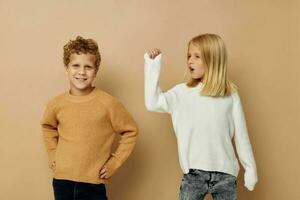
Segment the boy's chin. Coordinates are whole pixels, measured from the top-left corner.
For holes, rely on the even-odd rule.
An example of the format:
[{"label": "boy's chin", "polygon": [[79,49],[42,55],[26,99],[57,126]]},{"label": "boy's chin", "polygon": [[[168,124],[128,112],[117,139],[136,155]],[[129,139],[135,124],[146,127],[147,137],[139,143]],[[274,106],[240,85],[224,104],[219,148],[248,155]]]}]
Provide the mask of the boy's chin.
[{"label": "boy's chin", "polygon": [[93,88],[93,86],[91,85],[84,86],[80,85],[77,85],[74,87],[75,86],[71,87],[78,91],[85,91]]}]

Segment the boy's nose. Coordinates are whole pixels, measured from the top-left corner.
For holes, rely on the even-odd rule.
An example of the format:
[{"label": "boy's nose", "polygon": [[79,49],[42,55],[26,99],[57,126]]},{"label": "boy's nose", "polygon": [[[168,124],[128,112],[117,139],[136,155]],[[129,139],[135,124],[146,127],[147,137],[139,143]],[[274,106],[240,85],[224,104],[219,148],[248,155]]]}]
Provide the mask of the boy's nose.
[{"label": "boy's nose", "polygon": [[82,68],[79,70],[79,74],[85,74],[86,72],[84,68]]}]

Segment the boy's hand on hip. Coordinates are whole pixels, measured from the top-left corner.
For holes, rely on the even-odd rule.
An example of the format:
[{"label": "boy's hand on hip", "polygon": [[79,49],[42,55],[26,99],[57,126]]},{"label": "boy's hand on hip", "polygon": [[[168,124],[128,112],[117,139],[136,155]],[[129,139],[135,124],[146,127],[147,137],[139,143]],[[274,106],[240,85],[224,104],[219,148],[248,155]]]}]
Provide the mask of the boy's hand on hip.
[{"label": "boy's hand on hip", "polygon": [[99,175],[101,179],[106,179],[106,174],[107,176],[106,170],[106,166],[105,166],[100,170]]},{"label": "boy's hand on hip", "polygon": [[56,162],[55,161],[51,164],[50,169],[54,172],[56,168]]},{"label": "boy's hand on hip", "polygon": [[155,59],[155,57],[157,57],[160,53],[161,55],[161,50],[157,48],[152,49],[149,53],[148,51],[148,54],[151,59]]}]

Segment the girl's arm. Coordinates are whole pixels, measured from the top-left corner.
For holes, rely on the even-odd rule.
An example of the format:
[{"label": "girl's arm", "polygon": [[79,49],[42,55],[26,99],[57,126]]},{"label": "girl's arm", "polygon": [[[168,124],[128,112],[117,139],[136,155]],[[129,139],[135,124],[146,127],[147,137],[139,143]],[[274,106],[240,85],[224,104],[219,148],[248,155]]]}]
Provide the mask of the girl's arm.
[{"label": "girl's arm", "polygon": [[176,98],[177,100],[175,90],[176,86],[170,90],[164,93],[162,92],[160,87],[159,84],[159,80],[161,65],[161,55],[162,57],[160,50],[156,49],[148,53],[147,52],[144,56],[145,64],[144,74],[145,72],[145,102],[146,108],[150,111],[158,112],[165,113],[163,112],[171,113],[173,109],[175,106]]},{"label": "girl's arm", "polygon": [[233,116],[235,131],[235,137],[234,137],[236,148],[239,158],[240,161],[245,170],[244,181],[245,182],[245,186],[251,191],[253,190],[258,178],[257,179],[257,174],[256,165],[252,149],[250,142],[246,125],[246,123],[242,106],[240,99],[240,98],[237,92],[236,91],[233,95]]}]

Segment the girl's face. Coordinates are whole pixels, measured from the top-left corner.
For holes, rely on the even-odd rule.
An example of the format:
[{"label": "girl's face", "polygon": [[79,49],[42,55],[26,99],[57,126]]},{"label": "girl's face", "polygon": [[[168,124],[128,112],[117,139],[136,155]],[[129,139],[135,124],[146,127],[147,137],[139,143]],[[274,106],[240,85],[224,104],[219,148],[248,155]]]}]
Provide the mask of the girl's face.
[{"label": "girl's face", "polygon": [[188,50],[188,58],[187,62],[189,70],[190,70],[191,76],[194,79],[201,79],[204,75],[205,71],[205,67],[203,61],[202,63],[201,53],[198,47],[196,46],[192,43],[190,43]]}]

